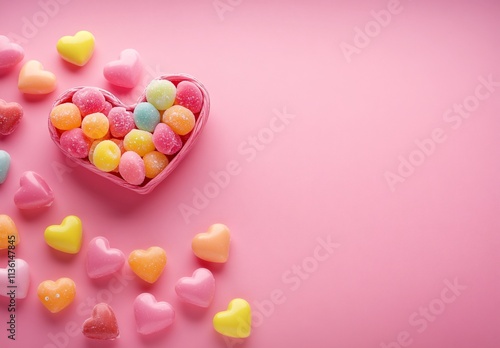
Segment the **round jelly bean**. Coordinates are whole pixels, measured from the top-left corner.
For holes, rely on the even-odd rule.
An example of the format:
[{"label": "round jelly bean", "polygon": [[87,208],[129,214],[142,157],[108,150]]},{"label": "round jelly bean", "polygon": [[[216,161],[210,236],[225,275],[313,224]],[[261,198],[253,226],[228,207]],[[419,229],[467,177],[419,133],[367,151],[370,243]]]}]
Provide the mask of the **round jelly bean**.
[{"label": "round jelly bean", "polygon": [[107,117],[102,113],[98,112],[99,113],[93,113],[86,116],[84,118],[82,121],[81,127],[85,135],[90,138],[94,139],[98,139],[106,136],[108,132],[109,128],[109,121]]},{"label": "round jelly bean", "polygon": [[103,140],[95,147],[93,157],[93,162],[96,167],[101,170],[105,172],[109,172],[114,170],[119,166],[121,156],[121,152],[119,146],[114,142],[110,140]]},{"label": "round jelly bean", "polygon": [[164,123],[159,123],[156,127],[153,134],[153,142],[157,150],[167,155],[172,155],[178,152],[182,147],[182,141],[179,135],[174,132],[168,125]]},{"label": "round jelly bean", "polygon": [[69,154],[73,157],[79,158],[83,158],[87,157],[91,145],[91,141],[83,132],[81,128],[75,128],[70,130],[63,132],[60,137],[60,142],[61,148],[65,150]]},{"label": "round jelly bean", "polygon": [[133,185],[138,185],[142,184],[145,179],[145,165],[143,159],[136,152],[132,151],[126,151],[121,157],[119,165],[119,172],[122,178],[127,182]]},{"label": "round jelly bean", "polygon": [[166,155],[158,151],[153,151],[144,155],[143,159],[145,166],[145,173],[146,177],[150,179],[154,178],[163,171],[168,164],[169,163],[168,159]]},{"label": "round jelly bean", "polygon": [[193,83],[189,81],[182,81],[177,85],[176,98],[174,104],[183,106],[187,108],[196,114],[200,112],[203,104],[203,98],[202,93],[198,87]]},{"label": "round jelly bean", "polygon": [[128,111],[123,107],[115,107],[110,110],[108,115],[109,125],[110,131],[112,136],[119,138],[123,137],[133,129],[135,128],[134,117],[132,112]]},{"label": "round jelly bean", "polygon": [[124,141],[124,148],[128,151],[134,151],[142,157],[147,153],[156,150],[153,141],[153,135],[146,131],[134,129],[125,136]]},{"label": "round jelly bean", "polygon": [[37,291],[38,298],[41,302],[50,312],[55,313],[59,312],[68,306],[74,300],[76,293],[76,286],[73,280],[69,278],[61,278],[55,281],[47,280],[39,284]]},{"label": "round jelly bean", "polygon": [[52,125],[56,128],[60,130],[70,130],[81,126],[82,119],[80,111],[76,105],[70,102],[66,103],[60,104],[53,108],[50,114],[50,120]]},{"label": "round jelly bean", "polygon": [[194,128],[195,122],[195,117],[192,111],[182,106],[178,105],[175,105],[164,111],[162,118],[162,121],[171,127],[174,132],[180,135],[185,135],[189,133]]},{"label": "round jelly bean", "polygon": [[146,102],[142,102],[137,105],[134,111],[134,121],[137,128],[143,130],[150,132],[153,132],[156,126],[160,121],[160,112],[150,103]]},{"label": "round jelly bean", "polygon": [[105,99],[103,94],[97,88],[89,87],[85,87],[75,92],[72,98],[72,102],[79,108],[82,115],[83,116],[90,114],[99,112],[105,108]]},{"label": "round jelly bean", "polygon": [[[17,129],[23,116],[23,109],[21,105],[15,102],[8,103],[1,99],[0,100],[0,135],[8,135],[12,133]],[[0,52],[1,54],[1,47]]]},{"label": "round jelly bean", "polygon": [[175,85],[171,82],[167,80],[152,80],[146,88],[146,100],[150,103],[154,105],[158,110],[165,110],[171,106],[172,106],[175,100],[176,93],[176,89]]}]

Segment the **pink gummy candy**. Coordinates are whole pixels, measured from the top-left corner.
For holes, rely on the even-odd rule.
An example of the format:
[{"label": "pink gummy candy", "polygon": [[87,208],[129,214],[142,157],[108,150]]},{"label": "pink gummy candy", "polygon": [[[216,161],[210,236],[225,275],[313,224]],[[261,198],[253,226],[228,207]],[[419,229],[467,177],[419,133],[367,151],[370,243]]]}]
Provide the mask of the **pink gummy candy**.
[{"label": "pink gummy candy", "polygon": [[177,85],[176,98],[174,104],[183,106],[190,110],[195,114],[200,112],[203,104],[203,99],[202,94],[199,88],[193,83],[189,81],[182,81]]},{"label": "pink gummy candy", "polygon": [[119,165],[119,172],[123,179],[129,183],[135,185],[140,185],[145,179],[145,166],[144,162],[140,156],[136,152],[132,151],[126,151],[121,157]]},{"label": "pink gummy candy", "polygon": [[23,173],[20,179],[20,186],[14,196],[14,202],[17,207],[24,210],[31,209],[37,209],[50,206],[54,200],[54,195],[52,189],[40,175],[32,171],[28,171]]},{"label": "pink gummy candy", "polygon": [[60,140],[60,144],[63,149],[73,157],[78,158],[87,158],[91,145],[91,139],[85,136],[81,128],[75,128],[71,130],[66,131],[61,134]]},{"label": "pink gummy candy", "polygon": [[113,137],[121,138],[128,134],[131,130],[135,128],[134,117],[132,112],[128,111],[123,107],[113,107],[109,112],[108,116],[110,132]]},{"label": "pink gummy candy", "polygon": [[0,34],[0,72],[3,72],[12,68],[24,59],[24,49],[17,44],[10,42],[9,38]]},{"label": "pink gummy candy", "polygon": [[156,299],[151,293],[143,293],[138,295],[134,302],[134,313],[136,321],[137,331],[141,334],[145,335],[154,333],[164,329],[171,325],[175,318],[175,312],[172,306],[168,302],[160,301],[156,301]]},{"label": "pink gummy candy", "polygon": [[139,82],[143,69],[139,53],[133,49],[126,49],[121,52],[119,60],[113,61],[106,64],[103,70],[104,77],[112,84],[118,86],[126,88],[134,88]]},{"label": "pink gummy candy", "polygon": [[72,98],[72,102],[79,108],[82,115],[83,116],[90,114],[99,112],[104,109],[105,105],[105,99],[103,94],[96,88],[89,87],[85,87],[75,92]]},{"label": "pink gummy candy", "polygon": [[153,135],[153,142],[157,150],[167,155],[172,155],[178,152],[182,147],[182,141],[179,135],[174,132],[167,124],[163,123],[159,123],[155,128]]},{"label": "pink gummy candy", "polygon": [[202,307],[209,307],[213,299],[215,290],[215,280],[213,275],[210,270],[204,268],[196,269],[191,277],[183,277],[175,284],[175,291],[179,297],[186,302]]},{"label": "pink gummy candy", "polygon": [[87,273],[90,278],[99,278],[111,274],[120,270],[125,262],[125,256],[121,250],[113,248],[110,248],[108,240],[104,237],[94,237],[89,244],[87,254],[87,261],[86,265],[87,269]]}]

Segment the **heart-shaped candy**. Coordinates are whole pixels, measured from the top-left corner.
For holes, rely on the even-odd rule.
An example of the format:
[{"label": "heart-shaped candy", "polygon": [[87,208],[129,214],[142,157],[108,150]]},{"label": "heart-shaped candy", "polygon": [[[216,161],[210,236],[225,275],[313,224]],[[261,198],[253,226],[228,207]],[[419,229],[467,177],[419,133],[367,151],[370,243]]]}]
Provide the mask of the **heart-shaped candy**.
[{"label": "heart-shaped candy", "polygon": [[84,66],[90,59],[94,51],[95,39],[92,33],[85,31],[79,31],[73,36],[65,36],[59,39],[57,43],[57,50],[61,57],[68,62],[78,66]]},{"label": "heart-shaped candy", "polygon": [[20,45],[10,42],[9,38],[0,34],[0,72],[2,72],[10,69],[16,65],[23,60],[24,56],[24,49]]},{"label": "heart-shaped candy", "polygon": [[64,277],[57,280],[55,282],[51,280],[46,280],[39,284],[37,292],[38,297],[41,302],[50,312],[55,313],[59,312],[73,302],[76,294],[76,285],[72,279]]},{"label": "heart-shaped candy", "polygon": [[56,86],[56,77],[52,72],[44,70],[43,65],[39,62],[35,60],[30,60],[24,64],[19,74],[18,83],[18,89],[22,92],[26,94],[47,94],[55,90]]},{"label": "heart-shaped candy", "polygon": [[4,150],[0,150],[0,184],[3,184],[5,181],[10,168],[11,158],[9,154],[5,151]]},{"label": "heart-shaped candy", "polygon": [[226,311],[218,312],[213,319],[213,326],[216,331],[225,336],[236,338],[245,338],[249,336],[251,331],[251,309],[249,303],[245,300],[237,297],[230,302]]},{"label": "heart-shaped candy", "polygon": [[121,52],[119,60],[113,61],[106,64],[103,70],[103,74],[107,81],[112,84],[120,87],[129,88],[135,87],[139,82],[143,69],[141,59],[139,53],[133,49],[126,49]]},{"label": "heart-shaped candy", "polygon": [[77,216],[71,215],[66,217],[65,217],[60,225],[53,225],[49,226],[45,229],[44,236],[46,243],[53,248],[60,251],[71,254],[75,254],[78,253],[81,247],[82,239],[82,222]]},{"label": "heart-shaped candy", "polygon": [[87,273],[90,278],[99,278],[114,273],[121,269],[125,261],[125,256],[121,250],[109,247],[109,241],[104,237],[95,237],[90,241],[87,252],[87,264],[86,262]]},{"label": "heart-shaped candy", "polygon": [[178,280],[175,286],[175,291],[180,298],[186,302],[202,307],[209,307],[213,299],[215,291],[215,280],[211,271],[205,268],[196,269],[191,277],[184,277]]},{"label": "heart-shaped candy", "polygon": [[197,257],[203,260],[216,263],[224,263],[228,260],[230,241],[230,231],[226,225],[218,223],[210,226],[206,232],[197,234],[192,240],[192,250]]},{"label": "heart-shaped candy", "polygon": [[0,250],[4,249],[8,249],[9,246],[13,246],[17,245],[20,241],[20,239],[17,228],[13,220],[9,216],[4,214],[0,214]]},{"label": "heart-shaped candy", "polygon": [[135,298],[134,305],[134,312],[138,332],[145,335],[154,333],[166,328],[172,324],[175,317],[175,313],[173,308],[168,302],[157,302],[154,296],[148,293],[142,293]]},{"label": "heart-shaped candy", "polygon": [[22,259],[16,258],[8,261],[7,268],[0,268],[0,295],[3,296],[19,299],[23,299],[27,296],[30,283],[29,266],[27,262]]},{"label": "heart-shaped candy", "polygon": [[[68,148],[61,144],[61,136],[64,132],[56,128],[52,123],[49,116],[48,125],[49,131],[53,140],[63,153],[77,163],[95,173],[106,178],[119,185],[139,193],[144,194],[151,192],[157,185],[173,172],[178,165],[187,155],[192,148],[201,133],[208,118],[210,105],[208,93],[201,83],[194,78],[187,75],[180,74],[178,75],[164,75],[152,81],[165,80],[172,82],[174,86],[183,81],[188,81],[195,85],[201,91],[203,98],[202,106],[200,112],[194,114],[195,122],[193,130],[188,134],[182,137],[183,145],[179,152],[173,155],[169,155],[164,162],[169,163],[161,172],[153,178],[148,177],[139,185],[132,184],[125,181],[116,171],[106,172],[97,168],[86,156],[81,156],[85,158],[75,158],[74,153]],[[112,111],[119,108],[123,108],[122,111],[131,114],[139,103],[146,102],[146,93],[144,90],[137,103],[130,105],[125,105],[111,93],[102,89],[98,89],[104,97],[105,101],[113,106]],[[71,103],[74,94],[86,87],[76,87],[66,92],[54,103],[53,108],[61,104],[67,103]],[[117,134],[115,141],[119,142],[123,139],[124,133],[119,136]],[[114,131],[110,124],[111,131]]]},{"label": "heart-shaped candy", "polygon": [[92,311],[91,317],[85,320],[83,324],[83,328],[82,332],[87,338],[101,340],[112,340],[119,337],[119,330],[117,321],[114,313],[112,309],[108,304],[104,303],[100,303],[95,305]]},{"label": "heart-shaped candy", "polygon": [[28,171],[23,173],[20,179],[20,187],[16,192],[14,196],[14,204],[20,209],[36,209],[51,206],[54,200],[54,195],[52,190],[43,178],[38,174],[32,171]]},{"label": "heart-shaped candy", "polygon": [[23,109],[21,105],[15,102],[8,103],[0,98],[0,135],[8,135],[14,132],[17,128],[23,116]]},{"label": "heart-shaped candy", "polygon": [[152,283],[156,282],[166,265],[167,261],[166,253],[161,247],[154,246],[144,250],[135,250],[130,253],[128,260],[129,266],[135,274],[148,283]]}]

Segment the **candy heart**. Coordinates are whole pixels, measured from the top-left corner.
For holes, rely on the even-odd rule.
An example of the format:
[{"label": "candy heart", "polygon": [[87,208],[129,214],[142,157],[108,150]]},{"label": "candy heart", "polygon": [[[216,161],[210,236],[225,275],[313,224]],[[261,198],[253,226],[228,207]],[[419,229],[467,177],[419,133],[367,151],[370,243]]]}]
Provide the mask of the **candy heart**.
[{"label": "candy heart", "polygon": [[9,154],[5,151],[4,150],[0,150],[0,184],[2,184],[5,182],[10,166],[11,158]]},{"label": "candy heart", "polygon": [[119,337],[119,330],[117,321],[114,313],[112,309],[108,304],[104,303],[100,303],[95,305],[92,311],[91,317],[85,320],[83,324],[83,328],[82,332],[87,338],[101,340],[112,340]]},{"label": "candy heart", "polygon": [[206,233],[200,233],[195,236],[192,241],[192,250],[197,257],[206,261],[217,263],[222,263],[226,262],[229,254],[230,234],[228,227],[219,223],[218,224],[214,224],[209,227]]},{"label": "candy heart", "polygon": [[23,60],[24,56],[24,49],[19,45],[11,42],[6,36],[0,35],[0,72],[10,69]]},{"label": "candy heart", "polygon": [[125,256],[121,250],[109,247],[109,243],[107,239],[103,237],[95,237],[90,241],[87,252],[87,273],[90,278],[99,278],[113,273],[121,269],[125,261]]},{"label": "candy heart", "polygon": [[145,335],[157,332],[169,326],[173,323],[175,316],[174,308],[168,302],[157,302],[154,296],[148,293],[142,293],[135,298],[134,305],[134,312],[138,332]]},{"label": "candy heart", "polygon": [[195,270],[192,277],[184,277],[178,280],[175,286],[175,291],[180,298],[189,303],[202,307],[209,307],[213,299],[215,290],[215,280],[213,274],[208,269],[200,268]]},{"label": "candy heart", "polygon": [[73,36],[65,36],[59,39],[57,43],[57,50],[61,57],[68,62],[78,66],[83,66],[89,61],[92,56],[94,49],[95,39],[91,32],[85,31],[79,31]]},{"label": "candy heart", "polygon": [[44,236],[46,243],[53,248],[60,251],[71,254],[75,254],[78,253],[81,247],[82,237],[82,222],[77,216],[71,215],[66,217],[65,217],[60,225],[53,225],[49,226],[45,229]]},{"label": "candy heart", "polygon": [[128,261],[130,267],[135,274],[148,283],[154,283],[160,276],[167,262],[166,252],[161,247],[154,246],[144,250],[135,250],[130,253]]},{"label": "candy heart", "polygon": [[103,73],[107,81],[114,85],[127,88],[134,88],[139,82],[143,68],[139,53],[133,49],[126,49],[121,52],[119,60],[113,61],[108,63],[104,66]]},{"label": "candy heart", "polygon": [[9,257],[7,268],[0,268],[0,295],[2,296],[19,299],[24,299],[27,295],[30,283],[29,266],[27,262],[22,259],[16,258],[11,260]]},{"label": "candy heart", "polygon": [[0,135],[8,135],[15,131],[17,127],[18,127],[23,115],[23,109],[21,105],[15,102],[8,103],[1,99],[0,100]]},{"label": "candy heart", "polygon": [[23,173],[20,179],[20,187],[14,195],[14,201],[16,206],[20,209],[36,209],[44,207],[49,207],[54,202],[54,195],[52,190],[42,177],[38,174],[32,171],[28,171]]},{"label": "candy heart", "polygon": [[[187,75],[179,74],[177,75],[167,75],[161,76],[156,80],[170,80],[175,86],[182,81],[189,81],[196,85],[202,92],[203,96],[203,101],[202,108],[199,114],[195,114],[195,128],[187,135],[182,137],[184,143],[180,151],[174,155],[169,157],[169,163],[158,175],[153,178],[147,178],[142,184],[138,185],[130,184],[113,172],[105,172],[97,168],[86,158],[76,158],[60,143],[61,132],[54,127],[49,120],[48,126],[51,137],[60,150],[78,164],[99,175],[121,186],[139,193],[144,194],[151,192],[158,184],[168,177],[188,154],[199,137],[209,116],[209,98],[208,93],[201,83]],[[121,107],[130,112],[133,112],[137,103],[144,102],[146,101],[145,91],[139,98],[138,102],[129,106],[125,105],[120,101],[111,93],[105,90],[99,89],[104,96],[106,102],[110,104],[114,107]],[[53,107],[65,103],[72,102],[72,98],[75,93],[80,90],[87,87],[76,87],[64,93],[53,105]]]},{"label": "candy heart", "polygon": [[251,309],[249,304],[246,300],[239,298],[230,301],[227,311],[218,312],[213,319],[213,326],[216,331],[225,336],[236,338],[245,338],[249,336],[251,331]]},{"label": "candy heart", "polygon": [[56,79],[55,75],[51,72],[45,71],[41,63],[35,60],[30,60],[24,64],[19,74],[18,83],[18,89],[22,92],[28,94],[47,94],[55,90],[56,86]]},{"label": "candy heart", "polygon": [[38,298],[41,302],[50,312],[55,313],[59,312],[72,303],[76,294],[76,285],[72,279],[64,277],[57,280],[55,282],[51,280],[46,280],[39,284],[37,291]]},{"label": "candy heart", "polygon": [[20,239],[17,228],[13,220],[9,216],[4,214],[0,214],[0,250],[6,249],[10,246],[19,244]]}]

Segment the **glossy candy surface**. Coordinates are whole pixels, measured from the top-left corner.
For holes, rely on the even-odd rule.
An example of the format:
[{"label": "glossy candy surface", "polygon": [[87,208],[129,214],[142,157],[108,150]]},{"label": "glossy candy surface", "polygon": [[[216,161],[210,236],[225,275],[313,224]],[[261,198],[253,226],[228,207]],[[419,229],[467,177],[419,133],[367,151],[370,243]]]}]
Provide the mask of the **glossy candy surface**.
[{"label": "glossy candy surface", "polygon": [[81,247],[83,230],[81,221],[77,216],[71,215],[66,217],[65,217],[60,225],[51,225],[46,228],[44,234],[44,239],[49,246],[64,253],[75,254],[79,252]]},{"label": "glossy candy surface", "polygon": [[88,31],[79,31],[73,36],[65,36],[60,38],[57,43],[56,47],[59,54],[64,60],[72,64],[79,66],[84,66],[90,60],[92,56],[94,51],[95,41],[93,34]]},{"label": "glossy candy surface", "polygon": [[19,74],[18,81],[18,88],[22,93],[29,94],[47,94],[55,90],[56,86],[56,76],[51,72],[44,69],[43,65],[39,62],[35,60],[30,60],[25,63],[22,68]]},{"label": "glossy candy surface", "polygon": [[199,268],[193,272],[193,276],[180,278],[175,286],[175,290],[178,296],[184,301],[200,307],[209,307],[213,299],[215,291],[215,279],[211,271],[205,268]]},{"label": "glossy candy surface", "polygon": [[56,313],[61,311],[72,303],[76,294],[76,285],[72,279],[65,277],[55,281],[47,280],[40,283],[37,289],[37,295],[42,304],[52,313]]},{"label": "glossy candy surface", "polygon": [[18,127],[23,116],[23,109],[21,105],[15,102],[8,103],[0,98],[0,135],[8,135],[14,132]]},{"label": "glossy candy surface", "polygon": [[225,336],[235,338],[245,338],[249,336],[251,332],[251,308],[249,304],[246,300],[237,297],[230,302],[226,311],[217,312],[213,318],[213,326],[216,331]]},{"label": "glossy candy surface", "polygon": [[120,54],[119,60],[109,62],[104,67],[103,72],[104,76],[108,82],[119,87],[132,88],[136,86],[139,82],[142,74],[143,68],[139,53],[133,49],[125,49]]},{"label": "glossy candy surface", "polygon": [[217,263],[223,263],[227,261],[229,253],[230,239],[230,232],[227,226],[219,223],[210,226],[206,232],[197,234],[192,240],[192,250],[197,257],[206,261]]},{"label": "glossy candy surface", "polygon": [[154,246],[144,250],[135,250],[130,253],[128,260],[129,265],[133,272],[140,278],[149,283],[153,283],[157,281],[166,266],[167,260],[166,253],[161,247]]},{"label": "glossy candy surface", "polygon": [[51,206],[54,200],[54,193],[50,187],[40,175],[32,171],[28,171],[23,173],[20,179],[20,186],[14,195],[14,202],[17,207],[24,210],[33,209],[37,209]]},{"label": "glossy candy surface", "polygon": [[143,293],[137,296],[133,304],[137,330],[141,334],[148,335],[157,332],[166,328],[174,322],[175,316],[175,312],[173,308],[169,303],[162,301],[157,301],[153,295],[149,293]]},{"label": "glossy candy surface", "polygon": [[84,321],[82,332],[87,338],[99,340],[112,340],[119,337],[119,329],[117,320],[113,310],[107,303],[97,303],[92,310],[91,317]]}]

